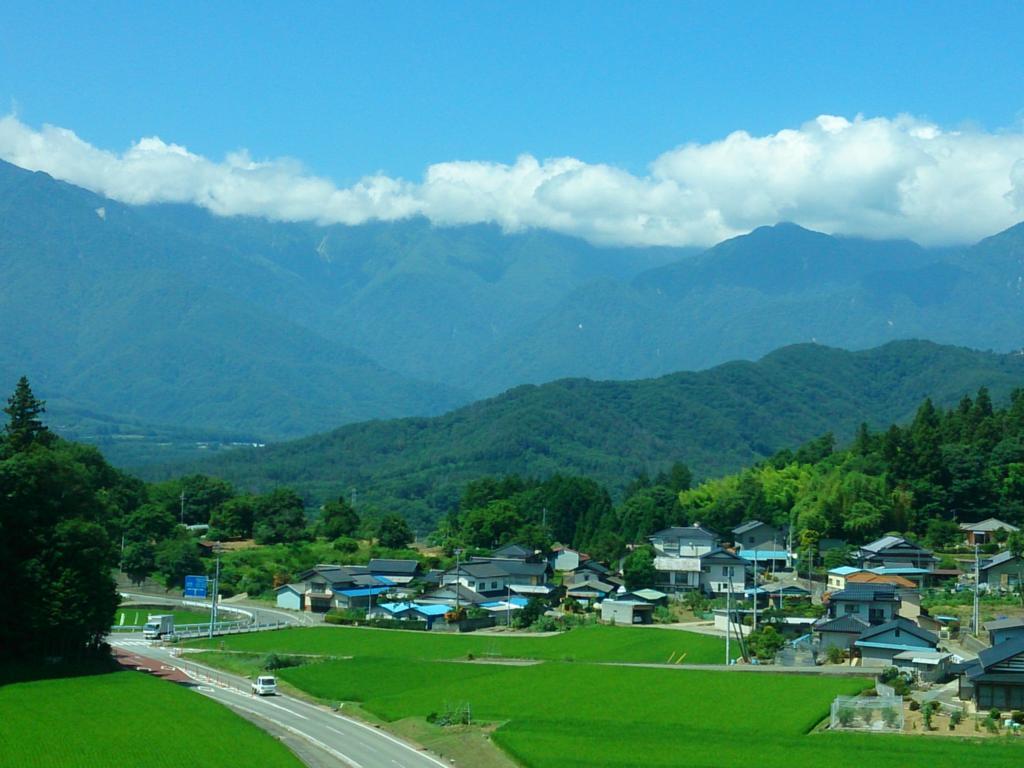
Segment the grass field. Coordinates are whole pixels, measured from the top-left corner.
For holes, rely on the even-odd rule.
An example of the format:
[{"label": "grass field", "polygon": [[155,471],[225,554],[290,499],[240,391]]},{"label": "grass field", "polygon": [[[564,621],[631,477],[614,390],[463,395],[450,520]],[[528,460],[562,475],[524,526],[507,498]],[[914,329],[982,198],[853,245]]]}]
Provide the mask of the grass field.
[{"label": "grass field", "polygon": [[676,662],[682,653],[687,664],[720,664],[724,662],[725,644],[723,639],[683,631],[594,625],[579,628],[554,636],[514,636],[471,634],[466,635],[378,630],[347,627],[296,628],[267,633],[248,634],[190,643],[195,646],[258,653],[288,653],[336,656],[367,656],[425,660],[434,659],[462,659],[471,654],[479,658],[519,658],[554,660],[666,663],[671,657]]},{"label": "grass field", "polygon": [[358,701],[364,709],[388,721],[469,705],[474,719],[503,723],[492,738],[521,763],[532,768],[659,766],[744,766],[754,764],[764,768],[788,768],[820,764],[842,768],[922,768],[954,764],[1018,768],[1024,758],[1024,744],[892,736],[807,732],[826,715],[834,695],[856,693],[867,684],[863,678],[641,668],[558,662],[523,667],[374,658],[322,662],[278,671],[282,679],[322,699]]},{"label": "grass field", "polygon": [[216,768],[237,763],[245,755],[247,764],[271,768],[302,768],[302,763],[275,739],[217,703],[177,685],[141,673],[124,671],[105,674],[15,683],[0,687],[0,764],[7,768],[106,768],[110,766],[145,766],[149,768]]},{"label": "grass field", "polygon": [[[526,767],[543,768],[666,766],[791,768],[821,764],[836,768],[932,768],[949,765],[1019,768],[1024,760],[1024,740],[970,740],[808,731],[825,717],[835,695],[855,693],[871,683],[866,678],[775,674],[735,671],[660,669],[610,665],[606,662],[664,662],[683,653],[689,663],[721,663],[725,644],[717,638],[669,630],[591,626],[552,637],[464,636],[333,627],[291,630],[226,638],[213,643],[235,653],[201,655],[218,664],[253,670],[269,652],[345,657],[311,662],[276,671],[283,682],[328,702],[356,702],[370,717],[444,731],[421,720],[429,715],[468,705],[475,721],[499,724],[491,739]],[[488,659],[538,659],[543,663],[521,666],[485,663]]]},{"label": "grass field", "polygon": [[210,619],[210,613],[178,609],[168,606],[131,606],[127,607],[118,607],[112,626],[140,626],[145,623],[149,615],[166,614],[172,614],[176,625],[203,623],[208,623]]}]

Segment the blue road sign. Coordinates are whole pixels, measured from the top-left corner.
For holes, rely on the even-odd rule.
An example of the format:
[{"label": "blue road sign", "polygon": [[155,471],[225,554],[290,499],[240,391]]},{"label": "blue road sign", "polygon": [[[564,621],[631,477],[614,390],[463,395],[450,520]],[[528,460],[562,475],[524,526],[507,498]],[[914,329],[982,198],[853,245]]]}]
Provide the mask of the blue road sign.
[{"label": "blue road sign", "polygon": [[186,576],[185,581],[184,597],[207,598],[208,580],[206,576]]}]

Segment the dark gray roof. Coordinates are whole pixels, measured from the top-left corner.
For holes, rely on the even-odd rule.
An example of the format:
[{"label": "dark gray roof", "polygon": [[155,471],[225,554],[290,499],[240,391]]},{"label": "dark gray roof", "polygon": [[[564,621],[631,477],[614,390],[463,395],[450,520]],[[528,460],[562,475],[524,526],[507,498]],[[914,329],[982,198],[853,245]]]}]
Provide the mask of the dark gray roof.
[{"label": "dark gray roof", "polygon": [[938,637],[933,633],[919,627],[911,621],[903,617],[898,617],[889,621],[879,625],[867,628],[860,636],[858,640],[868,640],[873,637],[884,634],[894,629],[898,629],[902,632],[918,637],[933,646],[938,645]]},{"label": "dark gray roof", "polygon": [[467,565],[477,566],[483,564],[490,565],[499,570],[499,575],[507,575],[514,578],[531,577],[537,577],[545,575],[551,568],[546,561],[538,562],[532,562],[509,558],[497,558],[473,557]]},{"label": "dark gray roof", "polygon": [[984,625],[984,629],[988,631],[994,631],[1019,627],[1024,627],[1024,618],[1021,618],[1007,618],[999,619],[987,622]]},{"label": "dark gray roof", "polygon": [[369,561],[369,571],[377,573],[389,573],[407,575],[414,575],[418,572],[420,565],[418,560],[398,559],[390,559],[376,558]]},{"label": "dark gray roof", "polygon": [[863,631],[869,627],[868,623],[862,620],[852,616],[842,616],[828,620],[821,620],[813,626],[815,630],[821,632],[834,632],[854,634],[860,635]]},{"label": "dark gray roof", "polygon": [[589,570],[600,575],[605,575],[611,573],[610,569],[602,563],[591,558],[580,562],[580,564],[576,570]]},{"label": "dark gray roof", "polygon": [[486,602],[492,598],[486,598],[475,591],[464,586],[463,585],[446,585],[439,589],[424,595],[424,598],[439,600],[454,600],[458,594],[459,599],[462,603],[471,604],[476,604]]},{"label": "dark gray roof", "polygon": [[466,574],[475,578],[493,578],[504,577],[509,575],[506,570],[488,562],[471,562],[461,564],[460,573]]},{"label": "dark gray roof", "polygon": [[522,559],[534,555],[534,550],[519,544],[511,543],[503,546],[493,551],[492,556],[506,558],[515,558]]},{"label": "dark gray roof", "polygon": [[980,570],[986,570],[992,567],[1010,562],[1014,559],[1012,553],[1008,551],[1003,551],[986,561],[980,564]]},{"label": "dark gray roof", "polygon": [[733,534],[740,535],[761,526],[766,526],[770,525],[758,520],[754,520],[745,523],[731,530]]},{"label": "dark gray roof", "polygon": [[848,585],[845,589],[832,593],[829,597],[829,602],[840,601],[871,602],[900,602],[895,585],[881,583],[854,583]]},{"label": "dark gray roof", "polygon": [[718,535],[714,531],[698,526],[674,527],[666,528],[652,534],[648,538],[708,539],[716,539]]},{"label": "dark gray roof", "polygon": [[721,548],[717,548],[699,557],[701,563],[710,562],[718,563],[725,562],[737,562],[746,565],[746,560],[728,551]]},{"label": "dark gray roof", "polygon": [[[978,658],[982,666],[986,671],[992,667],[1010,658],[1024,653],[1024,637],[1020,637],[997,644],[980,652]],[[1024,673],[1020,673],[1020,679],[1024,682]]]}]

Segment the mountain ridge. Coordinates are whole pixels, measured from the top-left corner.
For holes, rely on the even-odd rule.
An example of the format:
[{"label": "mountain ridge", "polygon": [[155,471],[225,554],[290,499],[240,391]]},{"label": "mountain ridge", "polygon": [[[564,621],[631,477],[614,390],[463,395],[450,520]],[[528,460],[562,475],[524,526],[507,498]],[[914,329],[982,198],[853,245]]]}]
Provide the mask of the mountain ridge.
[{"label": "mountain ridge", "polygon": [[418,524],[429,527],[456,502],[462,484],[483,475],[513,473],[536,476],[565,472],[587,475],[619,492],[637,472],[657,473],[675,461],[687,462],[699,478],[747,466],[783,448],[793,448],[830,430],[846,440],[863,420],[877,429],[910,418],[925,396],[947,406],[986,385],[998,399],[1024,384],[1024,358],[918,341],[901,341],[857,353],[805,343],[780,349],[756,362],[737,361],[699,372],[680,372],[653,379],[620,382],[566,379],[541,385],[523,385],[440,416],[367,422],[257,450],[239,450],[206,462],[143,470],[152,479],[192,471],[211,472],[255,491],[280,482],[298,486],[313,504],[355,489],[366,505],[403,512]]}]

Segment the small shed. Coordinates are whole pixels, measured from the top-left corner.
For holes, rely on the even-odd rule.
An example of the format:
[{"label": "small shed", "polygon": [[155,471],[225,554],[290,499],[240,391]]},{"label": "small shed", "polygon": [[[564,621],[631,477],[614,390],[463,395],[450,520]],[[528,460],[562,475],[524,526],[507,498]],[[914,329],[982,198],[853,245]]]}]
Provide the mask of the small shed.
[{"label": "small shed", "polygon": [[989,634],[990,645],[994,646],[1002,642],[1019,638],[1024,638],[1024,618],[1002,618],[987,622],[983,625],[985,629]]},{"label": "small shed", "polygon": [[893,656],[893,665],[903,671],[914,672],[924,681],[931,682],[944,682],[950,678],[951,674],[952,654],[944,651],[918,651],[903,651]]},{"label": "small shed", "polygon": [[617,600],[605,599],[601,604],[601,615],[602,621],[621,625],[648,624],[653,623],[653,604],[636,600]]},{"label": "small shed", "polygon": [[275,589],[276,603],[277,607],[289,610],[294,610],[299,611],[303,610],[304,596],[304,584],[286,584]]}]

